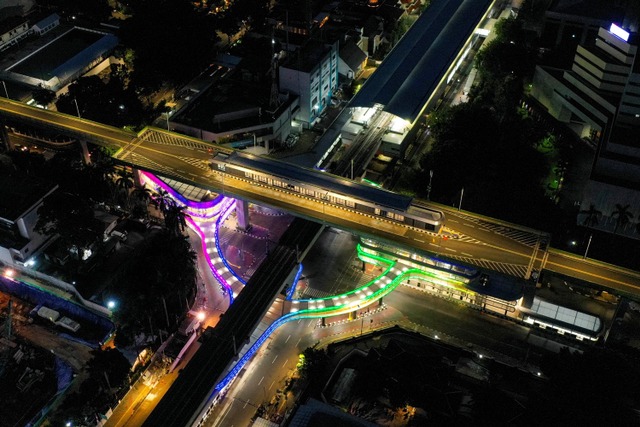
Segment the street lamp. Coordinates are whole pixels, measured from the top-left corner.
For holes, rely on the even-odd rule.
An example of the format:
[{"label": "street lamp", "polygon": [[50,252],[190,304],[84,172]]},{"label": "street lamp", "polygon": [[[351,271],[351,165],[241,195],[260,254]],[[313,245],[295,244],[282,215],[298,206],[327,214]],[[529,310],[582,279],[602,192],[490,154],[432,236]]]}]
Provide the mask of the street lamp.
[{"label": "street lamp", "polygon": [[432,182],[433,172],[434,174],[433,170],[430,170],[429,174],[430,178],[429,183],[427,189],[427,200],[430,200],[430,194],[432,186]]},{"label": "street lamp", "polygon": [[116,304],[115,301],[111,300],[109,302],[108,300],[107,306],[109,309],[113,309],[114,308]]},{"label": "street lamp", "polygon": [[592,239],[592,234],[591,232],[588,242],[585,252],[585,253],[583,257],[583,260],[586,260],[590,246]]},{"label": "street lamp", "polygon": [[77,112],[78,118],[81,118],[79,107],[77,101],[77,100],[74,96],[74,100]]},{"label": "street lamp", "polygon": [[9,97],[5,81],[4,80],[2,81],[5,93],[7,99],[10,99],[10,97]]},{"label": "street lamp", "polygon": [[200,312],[197,314],[197,318],[201,321],[203,321],[205,318],[205,314],[204,312]]}]

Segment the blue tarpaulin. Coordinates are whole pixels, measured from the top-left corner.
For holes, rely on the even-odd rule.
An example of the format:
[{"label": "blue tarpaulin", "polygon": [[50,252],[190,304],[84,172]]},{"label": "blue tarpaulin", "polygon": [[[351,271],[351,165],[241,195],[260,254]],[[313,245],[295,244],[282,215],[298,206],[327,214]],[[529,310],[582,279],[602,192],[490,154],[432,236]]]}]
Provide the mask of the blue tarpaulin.
[{"label": "blue tarpaulin", "polygon": [[35,305],[42,305],[59,312],[61,316],[65,316],[74,319],[80,319],[94,326],[99,332],[101,338],[100,342],[104,343],[114,331],[114,324],[106,318],[102,317],[71,301],[37,287],[25,283],[18,280],[0,276],[0,292],[12,295]]}]

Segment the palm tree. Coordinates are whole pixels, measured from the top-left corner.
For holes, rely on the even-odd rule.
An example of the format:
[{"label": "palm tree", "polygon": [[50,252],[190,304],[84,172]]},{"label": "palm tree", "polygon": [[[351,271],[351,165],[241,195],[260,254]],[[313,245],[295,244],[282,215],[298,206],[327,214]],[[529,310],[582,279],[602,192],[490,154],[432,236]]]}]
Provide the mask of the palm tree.
[{"label": "palm tree", "polygon": [[164,211],[165,225],[166,227],[172,235],[178,235],[183,232],[186,227],[186,219],[188,215],[185,211],[185,206],[179,206],[175,204],[170,204]]},{"label": "palm tree", "polygon": [[616,210],[612,212],[611,218],[616,220],[614,231],[615,235],[620,226],[624,226],[628,224],[633,217],[633,215],[629,211],[630,205],[628,204],[624,206],[620,204],[616,204],[615,207]]},{"label": "palm tree", "polygon": [[582,221],[581,225],[588,227],[594,227],[598,225],[601,217],[603,213],[595,208],[595,204],[591,204],[588,210],[583,210],[578,213],[581,214],[586,214],[586,218]]},{"label": "palm tree", "polygon": [[141,186],[137,185],[136,184],[130,196],[139,203],[136,204],[141,208],[145,218],[149,218],[148,203],[152,200],[151,191],[146,187],[146,183]]},{"label": "palm tree", "polygon": [[175,202],[169,193],[162,189],[161,190],[153,194],[153,203],[160,211],[164,213],[169,206],[175,205]]},{"label": "palm tree", "polygon": [[115,182],[117,187],[124,192],[125,198],[125,202],[128,209],[130,208],[130,189],[134,187],[134,183],[133,174],[125,170],[123,170],[118,172],[118,177]]}]

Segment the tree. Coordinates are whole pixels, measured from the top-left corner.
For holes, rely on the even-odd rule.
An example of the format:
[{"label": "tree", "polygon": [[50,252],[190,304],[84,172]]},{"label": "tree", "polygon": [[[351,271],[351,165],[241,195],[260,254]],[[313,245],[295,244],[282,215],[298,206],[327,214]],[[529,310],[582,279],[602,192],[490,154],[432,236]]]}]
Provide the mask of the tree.
[{"label": "tree", "polygon": [[131,368],[131,364],[121,352],[115,348],[107,348],[104,350],[97,348],[91,351],[93,357],[87,362],[87,372],[93,377],[100,380],[106,376],[108,380],[107,387],[112,388],[120,387],[128,377]]},{"label": "tree", "polygon": [[134,186],[133,174],[125,169],[118,171],[117,176],[115,183],[116,185],[124,196],[125,204],[128,210],[130,207],[131,195],[130,191]]},{"label": "tree", "polygon": [[623,227],[627,225],[633,217],[633,214],[629,211],[630,205],[628,204],[624,206],[620,204],[615,204],[615,209],[612,213],[610,217],[616,220],[614,231],[614,234],[616,234],[619,227]]},{"label": "tree", "polygon": [[163,212],[165,221],[165,225],[168,231],[174,235],[178,235],[182,233],[187,226],[186,219],[188,216],[185,211],[185,207],[172,204],[167,207]]},{"label": "tree", "polygon": [[216,56],[215,47],[217,37],[213,23],[213,16],[205,13],[198,13],[189,0],[159,0],[157,1],[138,1],[133,7],[134,15],[122,23],[120,38],[124,46],[134,52],[133,61],[132,85],[145,95],[157,91],[165,82],[177,85],[186,83],[209,65]]},{"label": "tree", "polygon": [[160,211],[164,213],[169,206],[175,205],[175,201],[171,196],[166,190],[161,189],[160,191],[156,192],[153,196],[153,203]]},{"label": "tree", "polygon": [[[610,350],[591,347],[581,352],[576,351],[572,352],[565,347],[558,353],[551,353],[544,357],[541,364],[542,371],[549,379],[547,386],[542,394],[544,400],[538,401],[538,407],[533,407],[530,413],[540,415],[526,425],[557,425],[594,426],[609,425],[613,419],[616,425],[632,425],[637,423],[630,409],[640,397],[637,385],[640,378],[636,364],[617,353]],[[595,406],[592,402],[599,402]]]},{"label": "tree", "polygon": [[131,193],[131,197],[136,201],[133,211],[137,211],[133,213],[141,217],[148,218],[149,216],[148,205],[152,198],[150,189],[146,187],[146,184],[141,185],[143,186],[136,185]]},{"label": "tree", "polygon": [[587,215],[583,221],[582,220],[582,225],[588,227],[594,227],[598,225],[601,217],[602,216],[602,212],[596,209],[594,204],[591,204],[588,210],[583,210],[578,213]]},{"label": "tree", "polygon": [[92,201],[58,190],[44,199],[43,204],[38,210],[38,220],[35,227],[35,231],[44,235],[53,235],[58,234],[67,247],[81,249],[86,248],[98,238],[99,234],[95,217]]},{"label": "tree", "polygon": [[135,259],[131,261],[127,274],[123,275],[112,282],[108,290],[108,294],[121,301],[114,313],[116,328],[116,346],[129,346],[135,336],[146,331],[157,333],[157,325],[166,325],[163,298],[166,303],[169,320],[182,316],[186,308],[183,301],[195,292],[196,266],[196,256],[191,247],[187,236],[175,235],[166,230],[153,236],[137,254]]},{"label": "tree", "polygon": [[57,109],[65,114],[76,115],[80,112],[81,117],[120,128],[126,126],[140,127],[151,122],[159,113],[165,109],[164,103],[154,106],[144,105],[140,99],[133,85],[127,83],[127,71],[122,67],[116,66],[112,68],[108,80],[104,81],[97,75],[80,78],[69,86],[69,91],[65,94],[60,96],[56,104]]},{"label": "tree", "polygon": [[52,103],[56,98],[56,93],[48,89],[44,88],[37,88],[32,92],[32,96],[35,101],[40,105],[45,107]]}]

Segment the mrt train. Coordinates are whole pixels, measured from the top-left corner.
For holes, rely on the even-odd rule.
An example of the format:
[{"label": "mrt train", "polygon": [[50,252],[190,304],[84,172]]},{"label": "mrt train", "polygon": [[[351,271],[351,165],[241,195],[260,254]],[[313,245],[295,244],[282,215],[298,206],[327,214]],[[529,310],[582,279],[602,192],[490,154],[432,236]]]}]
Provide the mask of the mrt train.
[{"label": "mrt train", "polygon": [[210,168],[215,172],[232,175],[236,177],[317,199],[336,206],[341,207],[367,215],[399,223],[432,233],[440,233],[444,225],[445,217],[442,211],[414,203],[412,198],[370,185],[356,182],[320,171],[305,168],[263,157],[237,151],[230,152],[218,151],[209,162]]}]

